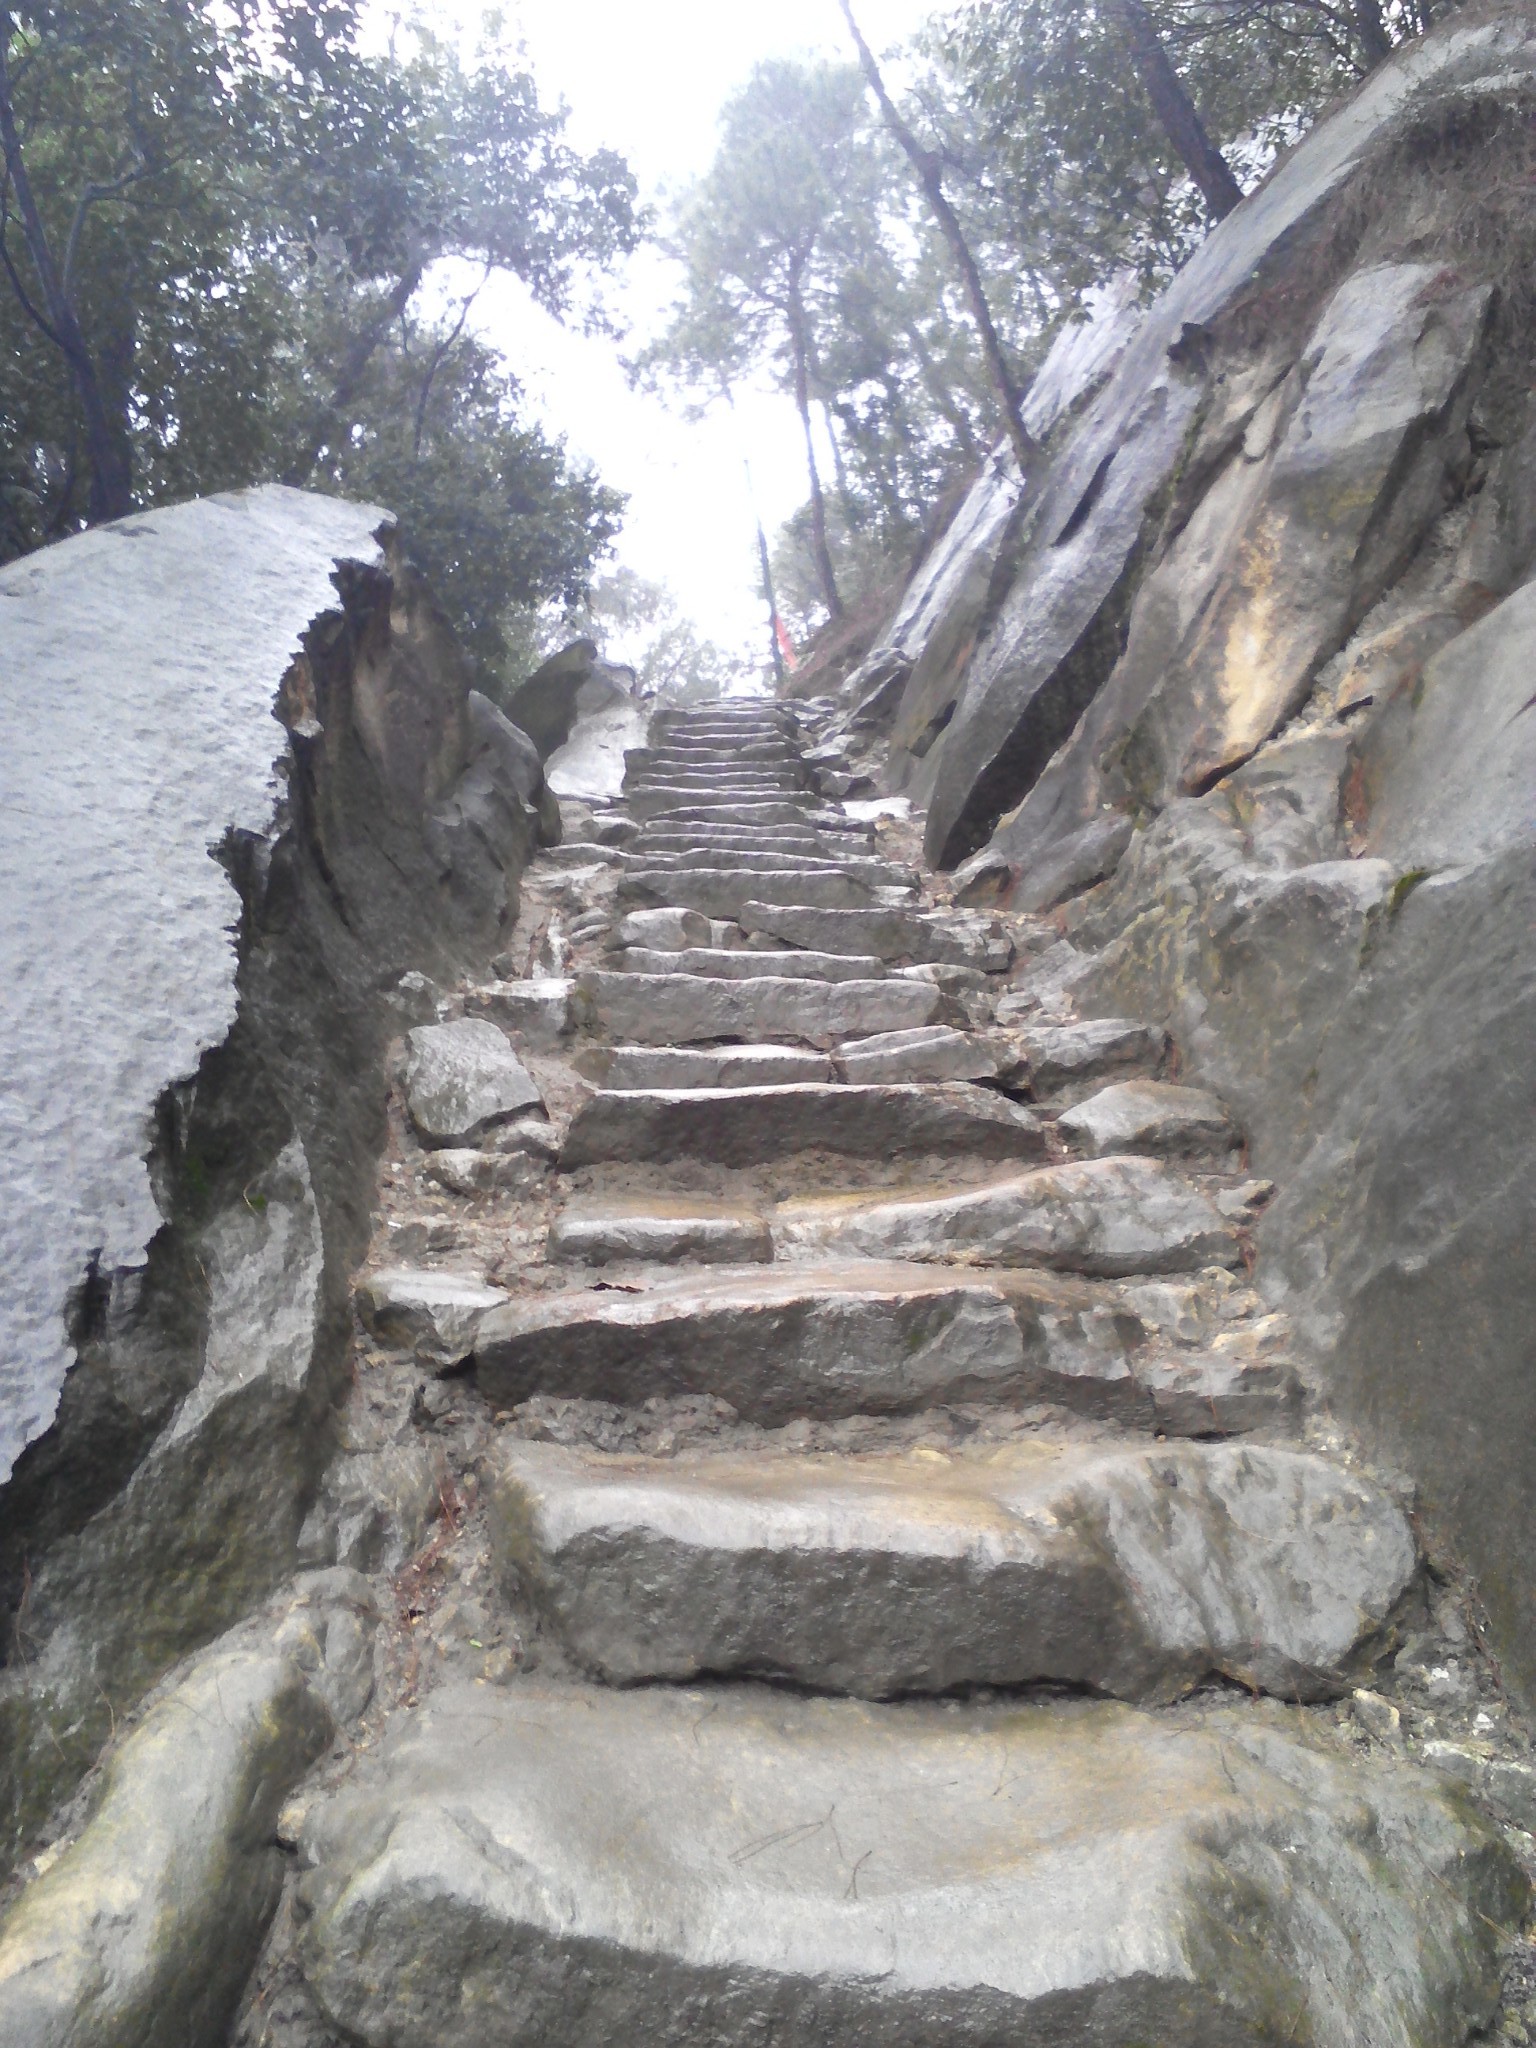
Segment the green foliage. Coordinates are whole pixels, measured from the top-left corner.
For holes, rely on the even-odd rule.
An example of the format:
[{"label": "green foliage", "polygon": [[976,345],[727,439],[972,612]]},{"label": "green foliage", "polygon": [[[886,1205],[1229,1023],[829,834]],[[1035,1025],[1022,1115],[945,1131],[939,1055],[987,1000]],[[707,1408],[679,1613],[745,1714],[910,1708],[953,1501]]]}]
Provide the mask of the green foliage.
[{"label": "green foliage", "polygon": [[[633,245],[640,228],[632,178],[611,153],[580,156],[564,139],[564,112],[543,107],[527,70],[490,42],[467,64],[417,24],[379,54],[362,38],[358,0],[72,0],[0,11],[19,141],[56,265],[63,273],[142,505],[276,478],[380,499],[398,513],[461,630],[484,660],[497,659],[507,607],[574,598],[615,533],[621,503],[519,414],[516,382],[465,326],[469,300],[445,302],[443,258],[454,276],[511,272],[555,314],[594,319],[594,271]],[[91,468],[77,379],[45,316],[36,257],[19,220],[14,179],[0,179],[0,560],[79,528],[86,518]]]},{"label": "green foliage", "polygon": [[[992,253],[991,275],[1010,264],[1042,317],[1049,316],[1122,265],[1134,264],[1153,282],[1178,263],[1205,230],[1204,211],[1146,96],[1111,10],[1099,0],[1064,6],[1060,0],[972,0],[941,19],[923,41],[929,66],[916,96],[925,135],[956,176],[957,199],[969,227]],[[1149,0],[1149,13],[1212,138],[1248,185],[1334,94],[1361,76],[1373,60],[1359,25],[1375,15],[1375,0],[1341,8],[1326,0]],[[1401,41],[1427,25],[1427,12],[1409,0],[1391,0],[1380,12],[1380,32],[1389,41]]]}]

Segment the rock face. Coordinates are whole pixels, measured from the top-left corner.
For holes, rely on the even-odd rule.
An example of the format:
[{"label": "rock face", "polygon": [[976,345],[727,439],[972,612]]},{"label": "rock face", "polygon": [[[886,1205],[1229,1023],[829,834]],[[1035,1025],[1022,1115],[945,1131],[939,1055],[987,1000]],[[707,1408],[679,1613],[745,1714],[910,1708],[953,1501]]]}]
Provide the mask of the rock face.
[{"label": "rock face", "polygon": [[278,1808],[287,1791],[368,1697],[375,1618],[355,1573],[313,1574],[276,1626],[247,1632],[203,1655],[147,1714],[109,1765],[88,1826],[25,1894],[0,1931],[0,2035],[20,2048],[104,2048],[223,2039],[281,1888],[284,1860],[275,1839]]},{"label": "rock face", "polygon": [[0,1856],[13,1847],[88,1764],[111,1726],[168,1666],[242,1617],[294,1568],[298,1535],[319,1480],[345,1341],[348,1279],[367,1246],[374,1160],[384,1140],[384,1061],[401,1018],[385,997],[408,969],[449,983],[496,946],[537,830],[538,784],[471,715],[468,665],[376,510],[272,488],[155,511],[58,545],[0,570],[7,654],[4,968],[7,1203],[0,1237],[6,1484],[0,1491],[0,1580],[19,1654],[0,1676]]},{"label": "rock face", "polygon": [[[977,847],[1042,774],[1114,669],[1176,471],[1188,504],[1213,491],[1212,540],[1254,547],[1201,649],[1211,676],[1205,710],[1167,734],[1168,761],[1153,747],[1156,774],[1177,784],[1229,766],[1243,734],[1262,739],[1309,676],[1304,643],[1277,655],[1272,682],[1246,675],[1247,628],[1268,625],[1264,524],[1319,484],[1287,546],[1303,582],[1345,631],[1405,558],[1433,512],[1438,473],[1457,466],[1455,407],[1485,304],[1475,289],[1446,310],[1411,302],[1425,281],[1399,272],[1350,282],[1334,333],[1335,364],[1318,392],[1343,434],[1328,447],[1298,443],[1269,461],[1285,376],[1306,352],[1308,329],[1285,330],[1328,283],[1326,263],[1301,254],[1310,237],[1326,244],[1328,206],[1350,178],[1443,108],[1536,76],[1536,46],[1524,25],[1446,31],[1380,68],[1356,97],[1324,119],[1242,208],[1211,234],[1140,323],[1103,391],[1074,422],[1030,496],[1005,591],[970,654],[902,706],[894,730],[893,768],[901,776],[912,758],[933,752],[926,847],[939,864],[952,865]],[[1285,275],[1288,318],[1259,322],[1260,339],[1234,360],[1199,340]],[[1386,463],[1391,514],[1370,520],[1372,446],[1384,451],[1417,415],[1430,429],[1400,476]],[[1246,696],[1246,712],[1222,712],[1207,732],[1228,633],[1234,687]],[[1342,479],[1354,463],[1372,544],[1356,565],[1348,524],[1358,514]],[[1244,493],[1273,485],[1272,515],[1247,510]],[[1372,348],[1395,322],[1406,326],[1405,347]],[[1329,543],[1329,495],[1341,520],[1336,554]],[[1307,570],[1306,526],[1322,541]],[[1275,591],[1279,618],[1286,618],[1285,577]],[[1413,368],[1414,330],[1429,340]],[[1195,624],[1192,603],[1175,624]],[[1086,822],[1074,805],[1070,828]]]},{"label": "rock face", "polygon": [[650,2039],[689,2044],[852,2039],[891,2048],[936,2038],[974,2048],[1004,2040],[1225,2043],[1282,2038],[1288,2018],[1321,2048],[1456,2042],[1487,2008],[1496,1980],[1488,1925],[1510,1902],[1505,1852],[1419,1776],[1387,1767],[1356,1777],[1261,1716],[1227,1712],[1185,1731],[1120,1708],[886,1708],[740,1692],[586,1691],[532,1684],[500,1699],[484,1687],[439,1693],[364,1789],[319,1816],[310,1845],[305,1964],[327,2013],[354,2038],[395,2048],[459,2048]]}]

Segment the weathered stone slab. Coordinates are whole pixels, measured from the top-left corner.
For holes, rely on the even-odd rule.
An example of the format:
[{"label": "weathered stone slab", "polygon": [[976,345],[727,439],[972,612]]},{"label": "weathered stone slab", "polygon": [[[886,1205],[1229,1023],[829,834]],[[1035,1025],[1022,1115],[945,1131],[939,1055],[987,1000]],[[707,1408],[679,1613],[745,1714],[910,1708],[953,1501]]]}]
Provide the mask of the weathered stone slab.
[{"label": "weathered stone slab", "polygon": [[744,929],[818,951],[872,953],[888,961],[940,962],[996,972],[1006,969],[1013,956],[1012,943],[998,926],[934,918],[918,911],[894,908],[820,909],[803,905],[778,905],[753,900],[742,904],[738,919]]},{"label": "weathered stone slab", "polygon": [[945,1017],[948,1001],[937,986],[898,980],[835,983],[774,978],[738,982],[697,976],[591,973],[579,976],[579,986],[590,1001],[597,1023],[612,1038],[634,1044],[683,1045],[699,1040],[740,1039],[750,1044],[779,1037],[824,1046],[854,1036],[933,1023]]},{"label": "weathered stone slab", "polygon": [[840,1077],[849,1083],[928,1083],[950,1081],[982,1081],[994,1079],[1001,1069],[997,1049],[985,1039],[940,1024],[915,1030],[882,1033],[846,1042],[835,1050]]},{"label": "weathered stone slab", "polygon": [[885,965],[879,958],[791,951],[758,951],[688,947],[670,953],[639,946],[626,946],[609,957],[614,971],[648,974],[678,973],[736,980],[771,977],[832,982],[853,981],[877,981],[885,977]]},{"label": "weathered stone slab", "polygon": [[729,1401],[746,1419],[775,1424],[809,1412],[822,1416],[911,1412],[947,1401],[1008,1400],[1028,1383],[1019,1324],[1001,1289],[858,1264],[813,1272],[773,1271],[692,1286],[675,1283],[635,1293],[597,1290],[528,1298],[491,1312],[481,1325],[474,1358],[480,1386],[494,1403],[507,1408],[539,1392],[637,1405],[654,1396],[701,1392]]},{"label": "weathered stone slab", "polygon": [[811,794],[782,789],[770,783],[729,785],[724,782],[661,786],[626,791],[626,806],[637,822],[644,823],[693,809],[740,810],[760,817],[762,822],[793,822],[809,815],[817,800]]},{"label": "weathered stone slab", "polygon": [[483,1019],[465,1018],[444,1024],[417,1027],[409,1033],[405,1085],[408,1109],[417,1131],[428,1145],[462,1144],[525,1110],[543,1105],[540,1091],[497,1025]]},{"label": "weathered stone slab", "polygon": [[364,1277],[354,1293],[365,1326],[382,1344],[409,1349],[424,1362],[442,1366],[454,1365],[470,1355],[479,1323],[486,1312],[507,1302],[505,1291],[487,1285],[475,1275],[431,1269],[391,1268]]},{"label": "weathered stone slab", "polygon": [[594,1048],[580,1056],[577,1063],[581,1073],[608,1089],[672,1089],[748,1087],[802,1082],[828,1082],[834,1079],[833,1061],[826,1053],[775,1045],[733,1045],[707,1048],[624,1046]]},{"label": "weathered stone slab", "polygon": [[613,1683],[745,1673],[874,1698],[983,1685],[1065,1684],[1142,1702],[1169,1699],[1215,1674],[1290,1698],[1333,1697],[1361,1681],[1392,1639],[1387,1624],[1417,1565],[1407,1519],[1383,1491],[1306,1452],[1244,1446],[1082,1446],[1035,1440],[980,1454],[810,1457],[738,1452],[650,1460],[522,1442],[501,1447],[494,1495],[502,1557],[582,1664]]},{"label": "weathered stone slab", "polygon": [[813,829],[790,826],[730,827],[703,825],[678,827],[651,825],[637,839],[634,851],[664,854],[711,849],[724,853],[783,851],[802,854],[827,853],[833,849],[827,836]]},{"label": "weathered stone slab", "polygon": [[1453,2048],[1497,1998],[1500,1938],[1526,1898],[1512,1855],[1461,1801],[1403,1765],[1346,1762],[1282,1709],[1217,1711],[1196,1728],[1106,1702],[953,1708],[794,1699],[769,1690],[581,1689],[536,1679],[512,1689],[443,1688],[346,1792],[317,1811],[306,1835],[302,1964],[329,2017],[367,2048],[476,2048],[660,2041],[686,2048],[858,2041],[862,2048],[1094,2043],[1094,2048],[1227,2048],[1292,2035],[1322,2048],[1364,2048],[1365,2041]]},{"label": "weathered stone slab", "polygon": [[1134,1153],[1194,1155],[1230,1151],[1242,1142],[1222,1102],[1210,1092],[1142,1079],[1109,1084],[1060,1114],[1057,1125],[1089,1156]]},{"label": "weathered stone slab", "polygon": [[[1104,1018],[1057,1025],[1035,1024],[1010,1033],[1023,1069],[1022,1077],[1039,1093],[1142,1067],[1158,1067],[1166,1054],[1167,1036],[1159,1027],[1124,1018]],[[999,1005],[999,1022],[1004,1022],[1003,1004]]]},{"label": "weathered stone slab", "polygon": [[572,984],[565,976],[494,982],[466,992],[466,1007],[472,1014],[485,1016],[503,1029],[514,1034],[527,1046],[541,1050],[555,1050],[577,1026],[571,1000]]},{"label": "weathered stone slab", "polygon": [[1145,1158],[1113,1158],[1047,1168],[978,1189],[885,1201],[809,1200],[783,1205],[775,1224],[776,1246],[884,1259],[945,1260],[961,1257],[980,1264],[1033,1265],[1104,1276],[1191,1271],[1207,1265],[1235,1266],[1240,1256],[1235,1230],[1203,1192],[1172,1170]]},{"label": "weathered stone slab", "polygon": [[773,1254],[771,1231],[764,1215],[743,1206],[660,1197],[571,1203],[549,1226],[546,1255],[552,1262],[597,1265],[629,1261],[679,1261],[731,1265],[771,1262]]},{"label": "weathered stone slab", "polygon": [[1044,1130],[1032,1113],[990,1091],[955,1082],[930,1087],[796,1084],[777,1087],[675,1091],[603,1091],[589,1097],[573,1117],[560,1155],[562,1171],[604,1162],[661,1163],[690,1156],[726,1166],[752,1166],[813,1149],[862,1158],[964,1156],[982,1159],[1041,1159],[1046,1151]]},{"label": "weathered stone slab", "polygon": [[819,869],[742,871],[731,867],[629,871],[619,883],[618,896],[621,905],[659,903],[693,908],[713,917],[737,919],[746,901],[804,904],[825,908],[854,908],[872,906],[877,900],[870,886],[839,866],[829,866]]},{"label": "weathered stone slab", "polygon": [[811,872],[834,865],[872,887],[915,888],[918,878],[914,869],[881,859],[822,848],[810,853],[786,853],[775,849],[748,852],[722,851],[710,848],[663,854],[653,852],[649,843],[622,857],[621,866],[634,871],[729,868],[744,875]]}]

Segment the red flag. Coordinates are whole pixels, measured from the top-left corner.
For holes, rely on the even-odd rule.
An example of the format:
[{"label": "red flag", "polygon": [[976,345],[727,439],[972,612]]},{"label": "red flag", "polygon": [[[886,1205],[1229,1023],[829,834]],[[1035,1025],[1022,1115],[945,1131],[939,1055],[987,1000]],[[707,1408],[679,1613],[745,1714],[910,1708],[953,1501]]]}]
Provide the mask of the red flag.
[{"label": "red flag", "polygon": [[793,644],[781,618],[775,609],[773,616],[773,628],[775,640],[786,667],[791,673],[799,667]]}]

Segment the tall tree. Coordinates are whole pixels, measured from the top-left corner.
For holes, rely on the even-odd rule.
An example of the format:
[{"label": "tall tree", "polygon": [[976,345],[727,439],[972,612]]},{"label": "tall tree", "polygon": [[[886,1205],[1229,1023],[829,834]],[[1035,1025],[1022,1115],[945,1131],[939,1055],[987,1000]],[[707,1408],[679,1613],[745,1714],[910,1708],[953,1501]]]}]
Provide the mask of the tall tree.
[{"label": "tall tree", "polygon": [[[942,160],[935,150],[925,147],[902,116],[886,86],[876,60],[859,27],[850,0],[838,0],[859,57],[859,63],[887,127],[912,166],[963,283],[966,299],[978,332],[997,403],[1021,471],[1030,467],[1038,450],[1023,421],[1018,390],[1005,357],[975,258],[944,186]],[[1138,0],[1121,0],[1122,5],[1135,6]]]},{"label": "tall tree", "polygon": [[863,83],[854,68],[775,61],[760,65],[722,112],[720,142],[710,171],[682,200],[669,245],[683,268],[683,290],[667,330],[642,358],[647,370],[664,370],[707,393],[739,380],[755,365],[768,365],[793,398],[802,433],[809,495],[811,541],[825,607],[834,618],[843,608],[828,541],[827,511],[813,421],[817,305],[839,271],[850,214],[874,215],[879,178],[862,113]]}]

